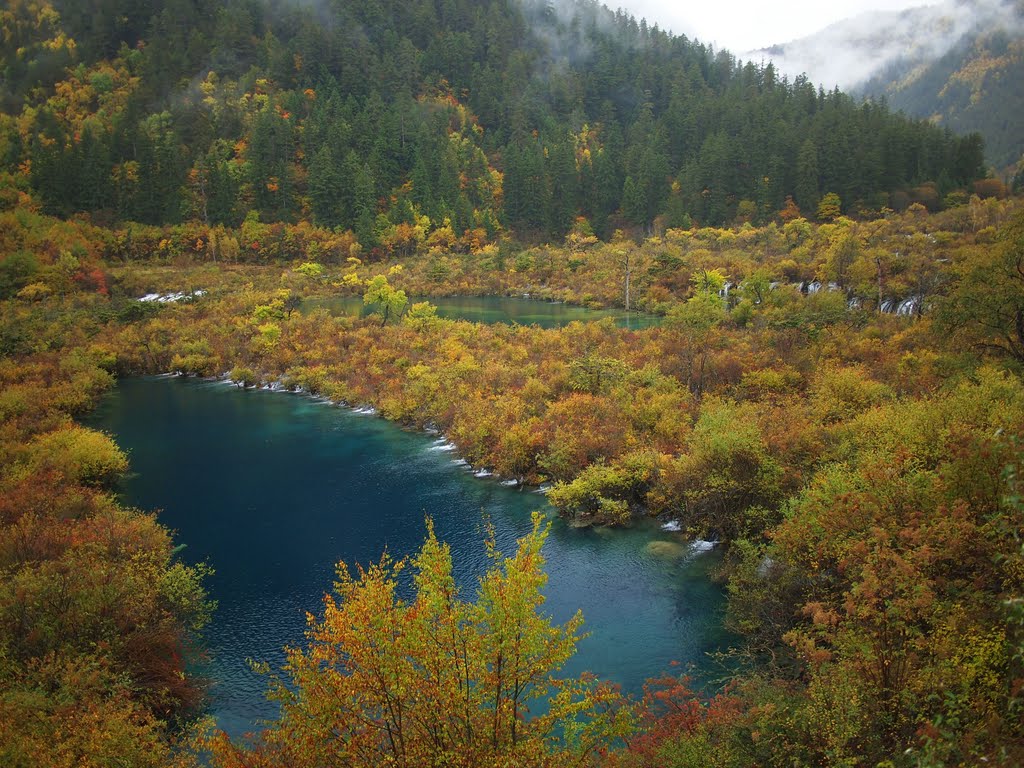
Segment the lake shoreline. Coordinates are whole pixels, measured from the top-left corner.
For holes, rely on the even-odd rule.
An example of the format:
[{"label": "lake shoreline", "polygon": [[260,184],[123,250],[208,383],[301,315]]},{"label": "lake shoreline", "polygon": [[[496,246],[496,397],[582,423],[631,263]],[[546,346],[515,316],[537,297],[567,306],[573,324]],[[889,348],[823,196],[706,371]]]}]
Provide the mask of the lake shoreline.
[{"label": "lake shoreline", "polygon": [[[598,307],[558,300],[537,297],[530,293],[517,293],[503,294],[482,293],[470,294],[411,296],[407,298],[407,309],[417,302],[428,302],[437,309],[439,318],[448,320],[525,326],[537,325],[543,329],[560,328],[572,322],[601,322],[610,319],[624,329],[639,331],[658,326],[665,320],[662,315],[620,307]],[[307,295],[302,302],[299,310],[305,313],[323,307],[334,316],[360,319],[373,315],[374,305],[365,306],[361,294],[336,295]],[[529,312],[542,308],[546,309],[543,313]]]},{"label": "lake shoreline", "polygon": [[[546,495],[552,487],[552,482],[529,483],[522,477],[506,477],[484,466],[475,467],[460,454],[458,445],[444,434],[436,425],[417,426],[413,423],[392,420],[381,414],[377,407],[371,404],[354,404],[314,393],[301,386],[291,387],[280,383],[280,379],[258,384],[249,384],[231,378],[229,370],[218,376],[205,377],[179,372],[168,372],[152,375],[156,378],[173,378],[177,377],[233,386],[242,391],[253,390],[304,396],[315,402],[345,409],[355,414],[377,417],[409,433],[429,435],[436,438],[434,450],[453,452],[457,458],[452,463],[462,467],[477,479],[493,481],[507,487],[514,487],[520,491]],[[655,515],[645,514],[633,515],[627,523],[612,524],[595,518],[586,518],[558,513],[567,525],[578,528],[613,529],[631,528],[639,523],[648,522],[668,533],[685,533],[677,520],[672,519],[672,514]],[[709,551],[723,543],[717,540],[688,538],[695,552]]]},{"label": "lake shoreline", "polygon": [[[338,557],[349,563],[372,563],[385,550],[399,557],[415,549],[425,512],[436,520],[440,537],[455,547],[462,570],[461,582],[469,588],[488,560],[478,540],[484,524],[496,526],[501,551],[511,551],[543,496],[502,486],[500,479],[485,483],[465,468],[455,473],[450,451],[434,450],[440,437],[383,419],[361,419],[353,407],[317,408],[325,399],[241,397],[227,391],[228,380],[171,375],[122,378],[88,421],[110,433],[131,455],[134,475],[126,480],[125,501],[142,509],[160,509],[159,520],[187,547],[184,557],[213,565],[209,592],[221,603],[209,632],[214,713],[236,736],[252,728],[252,720],[274,716],[262,703],[263,679],[248,668],[246,657],[280,665],[279,649],[301,639],[307,611],[318,611]],[[639,693],[643,680],[669,671],[673,660],[704,666],[703,654],[728,647],[721,621],[725,591],[711,578],[721,555],[708,559],[677,534],[650,523],[623,530],[573,529],[549,509],[556,531],[546,547],[551,580],[546,611],[562,622],[582,607],[591,634],[569,673],[593,671]],[[249,394],[299,393],[267,388]],[[405,512],[389,511],[396,500],[408,507]],[[301,468],[308,478],[301,480],[294,473]],[[625,650],[644,646],[643,655]],[[272,418],[264,429],[262,413]]]}]

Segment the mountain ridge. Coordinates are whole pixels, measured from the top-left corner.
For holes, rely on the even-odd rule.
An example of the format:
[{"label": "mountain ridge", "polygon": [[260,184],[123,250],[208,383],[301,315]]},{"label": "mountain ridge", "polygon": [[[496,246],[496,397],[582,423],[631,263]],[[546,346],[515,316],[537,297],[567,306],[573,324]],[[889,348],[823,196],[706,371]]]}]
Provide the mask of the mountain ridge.
[{"label": "mountain ridge", "polygon": [[755,52],[770,57],[784,72],[807,72],[810,78],[827,86],[837,82],[853,94],[874,99],[885,98],[890,107],[962,133],[977,131],[986,139],[987,159],[1003,175],[1010,175],[1024,152],[1024,130],[1018,115],[1024,114],[1024,90],[1018,84],[1024,81],[1024,4],[1017,0],[949,0],[941,3],[900,10],[864,14],[835,23],[812,35]]},{"label": "mountain ridge", "polygon": [[757,66],[590,1],[495,0],[486,6],[467,0],[277,3],[260,0],[96,0],[86,7],[70,0],[15,4],[2,22],[0,155],[12,186],[33,197],[46,213],[160,224],[190,219],[236,227],[250,214],[265,222],[304,220],[353,232],[370,248],[410,232],[444,230],[488,241],[509,230],[529,239],[562,239],[581,217],[603,238],[622,228],[650,232],[657,228],[772,220],[791,197],[808,216],[826,193],[838,193],[845,213],[870,215],[913,199],[913,190],[931,181],[942,198],[984,174],[979,141],[892,114],[881,104],[862,104],[842,92],[818,90],[804,78],[783,79],[772,64]]}]

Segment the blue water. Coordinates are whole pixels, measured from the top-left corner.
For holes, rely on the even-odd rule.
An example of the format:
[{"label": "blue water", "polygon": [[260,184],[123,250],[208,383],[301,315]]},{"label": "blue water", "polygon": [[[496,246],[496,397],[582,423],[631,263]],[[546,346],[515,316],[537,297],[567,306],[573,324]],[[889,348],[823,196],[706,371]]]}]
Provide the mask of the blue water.
[{"label": "blue water", "polygon": [[[662,318],[656,315],[619,309],[591,309],[581,306],[516,297],[488,296],[446,296],[442,297],[411,298],[410,302],[427,301],[435,306],[439,317],[456,320],[465,320],[487,324],[500,323],[527,325],[537,325],[543,328],[562,327],[573,321],[588,322],[611,318],[618,327],[639,330],[660,325]],[[364,317],[380,310],[376,305],[365,306],[358,295],[322,299],[308,299],[303,306],[304,311],[323,307],[336,316]]]},{"label": "blue water", "polygon": [[[275,717],[277,704],[265,700],[266,679],[249,668],[249,659],[281,666],[283,646],[303,643],[306,612],[319,612],[323,593],[331,587],[337,561],[369,563],[386,548],[397,557],[416,552],[424,536],[424,515],[433,516],[439,537],[451,544],[459,582],[470,591],[488,563],[482,544],[484,517],[492,522],[501,551],[513,552],[515,539],[530,530],[530,511],[548,508],[542,495],[475,478],[427,435],[405,431],[385,421],[296,395],[240,390],[231,385],[174,378],[123,380],[90,418],[89,425],[109,431],[129,453],[134,474],[124,482],[126,501],[143,509],[158,509],[161,521],[176,532],[186,561],[207,561],[216,571],[207,586],[220,605],[204,636],[211,656],[205,671],[212,678],[211,709],[221,727],[234,736],[256,729],[260,720]],[[589,633],[564,673],[589,670],[638,694],[646,678],[669,672],[673,661],[708,669],[706,654],[728,641],[721,627],[723,592],[708,579],[716,554],[657,555],[646,548],[653,541],[684,542],[654,526],[626,531],[578,530],[556,521],[545,549],[549,579],[546,608],[557,622],[582,608]]]}]

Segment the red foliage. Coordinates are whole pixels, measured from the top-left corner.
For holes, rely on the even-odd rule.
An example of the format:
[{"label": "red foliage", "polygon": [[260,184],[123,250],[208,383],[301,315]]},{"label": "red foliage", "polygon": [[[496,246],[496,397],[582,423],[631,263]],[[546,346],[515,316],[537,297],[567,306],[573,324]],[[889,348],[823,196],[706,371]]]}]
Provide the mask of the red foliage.
[{"label": "red foliage", "polygon": [[74,275],[73,280],[84,290],[95,292],[103,296],[109,296],[109,290],[105,273],[98,267],[83,267]]},{"label": "red foliage", "polygon": [[689,677],[667,675],[661,678],[649,680],[645,685],[643,703],[644,733],[629,743],[628,752],[635,761],[632,765],[654,768],[661,765],[658,754],[663,744],[682,735],[690,735],[702,728],[710,732],[729,727],[736,722],[743,711],[743,704],[739,698],[724,692],[708,699],[693,691]]}]

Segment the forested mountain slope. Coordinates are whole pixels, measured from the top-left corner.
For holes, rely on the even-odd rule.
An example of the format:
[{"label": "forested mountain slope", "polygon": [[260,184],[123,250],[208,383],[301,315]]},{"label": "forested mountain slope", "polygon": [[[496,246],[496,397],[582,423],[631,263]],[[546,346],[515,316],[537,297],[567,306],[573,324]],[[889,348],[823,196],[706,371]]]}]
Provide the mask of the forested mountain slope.
[{"label": "forested mountain slope", "polygon": [[951,50],[937,60],[915,67],[895,66],[865,84],[864,92],[873,95],[886,95],[891,106],[912,115],[928,118],[957,132],[977,131],[985,138],[988,158],[1000,170],[1019,170],[1018,163],[1024,156],[1024,130],[1020,117],[1024,112],[1024,94],[1019,84],[1024,80],[1024,35],[1009,33],[1003,30],[986,30],[965,37]]},{"label": "forested mountain slope", "polygon": [[600,236],[619,226],[722,224],[739,218],[766,221],[792,196],[803,211],[813,213],[823,193],[836,192],[849,213],[905,205],[922,182],[935,182],[940,198],[983,174],[982,143],[835,92],[816,90],[808,80],[780,78],[772,65],[756,66],[586,0],[556,5],[535,0],[438,0],[304,3],[257,0],[116,0],[15,2],[2,14],[0,153],[11,189],[35,196],[54,215],[89,212],[99,219],[170,223],[189,218],[235,226],[252,210],[264,221],[310,219],[321,225],[353,229],[364,247],[403,235],[403,227],[430,231],[449,219],[455,234],[491,238],[503,227],[543,239],[563,236],[577,216],[586,216]]},{"label": "forested mountain slope", "polygon": [[887,99],[890,107],[960,133],[978,132],[985,138],[987,160],[1001,171],[1013,170],[1024,152],[1024,133],[1019,116],[1024,113],[1024,94],[1018,86],[1024,76],[1024,6],[1017,0],[946,0],[897,11],[870,12],[838,22],[815,34],[760,51],[786,72],[806,72],[815,83],[838,84],[856,95]]},{"label": "forested mountain slope", "polygon": [[[1024,765],[1024,555],[1021,533],[1024,419],[1024,208],[985,172],[982,140],[815,87],[581,0],[224,0],[6,0],[0,17],[0,766],[63,768],[324,765],[584,766],[588,768]],[[509,560],[494,556],[477,601],[452,589],[450,551],[431,534],[410,568],[416,601],[395,590],[396,561],[339,581],[310,626],[308,653],[297,646],[269,692],[283,714],[252,741],[234,742],[204,721],[203,628],[215,607],[204,589],[210,567],[192,565],[157,514],[127,508],[115,496],[130,461],[110,437],[76,422],[120,376],[170,373],[299,392],[439,434],[460,462],[495,481],[550,484],[548,500],[573,525],[650,525],[660,538],[643,554],[683,563],[696,540],[720,542],[729,607],[723,620],[738,638],[722,669],[731,679],[709,700],[672,671],[641,701],[626,700],[587,674],[563,680],[547,706],[550,676],[574,651],[580,619],[553,628],[543,602],[545,529],[538,523]],[[483,294],[641,309],[661,316],[650,328],[628,329],[606,320],[551,328],[445,319],[426,297]],[[331,316],[323,304],[341,297],[380,310],[370,317]],[[622,595],[587,582],[613,605]],[[344,674],[365,658],[370,675]],[[624,656],[649,650],[618,640]]]}]

